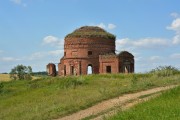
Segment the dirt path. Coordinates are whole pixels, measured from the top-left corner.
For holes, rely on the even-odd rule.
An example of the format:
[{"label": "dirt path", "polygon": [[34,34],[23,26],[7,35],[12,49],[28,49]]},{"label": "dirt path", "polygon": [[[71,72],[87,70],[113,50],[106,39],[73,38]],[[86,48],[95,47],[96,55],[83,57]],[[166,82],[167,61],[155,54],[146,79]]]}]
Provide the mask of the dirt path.
[{"label": "dirt path", "polygon": [[123,103],[113,109],[108,111],[109,112],[101,113],[100,114],[100,115],[93,116],[91,119],[92,120],[104,120],[104,118],[109,118],[109,117],[114,115],[118,113],[119,111],[123,111],[131,107],[132,107],[137,104],[150,100],[152,98],[154,98],[160,95],[162,93],[158,92],[153,94],[152,94],[148,96],[141,98],[133,99],[132,101],[128,101],[125,103]]},{"label": "dirt path", "polygon": [[[59,120],[78,120],[91,116],[96,115],[111,109],[114,107],[121,106],[129,101],[133,100],[137,101],[137,100],[139,97],[152,94],[169,89],[170,89],[177,86],[173,85],[172,86],[160,87],[147,90],[135,93],[127,94],[120,96],[116,98],[111,99],[104,101],[84,110],[82,110],[78,112],[68,116],[66,116],[62,118],[56,119]],[[131,104],[127,105],[129,104],[124,105],[124,109],[125,108],[129,106],[133,106],[136,102],[132,103],[134,104]],[[101,114],[100,116],[95,119],[97,120],[102,118]]]}]

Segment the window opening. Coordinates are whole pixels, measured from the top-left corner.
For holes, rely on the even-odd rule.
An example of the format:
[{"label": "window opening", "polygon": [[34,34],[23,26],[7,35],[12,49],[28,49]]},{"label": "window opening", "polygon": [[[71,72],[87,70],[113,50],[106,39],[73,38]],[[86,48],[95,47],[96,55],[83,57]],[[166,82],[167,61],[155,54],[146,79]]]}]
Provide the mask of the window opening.
[{"label": "window opening", "polygon": [[88,51],[88,56],[91,55],[92,55],[92,51]]},{"label": "window opening", "polygon": [[111,73],[111,66],[106,66],[106,73]]}]

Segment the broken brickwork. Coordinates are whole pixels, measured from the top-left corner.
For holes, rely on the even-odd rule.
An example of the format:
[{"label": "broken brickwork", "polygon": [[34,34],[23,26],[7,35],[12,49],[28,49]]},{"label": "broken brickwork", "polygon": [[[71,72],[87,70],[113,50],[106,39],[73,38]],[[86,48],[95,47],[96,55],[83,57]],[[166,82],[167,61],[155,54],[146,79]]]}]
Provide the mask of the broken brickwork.
[{"label": "broken brickwork", "polygon": [[88,73],[88,69],[89,65],[93,74],[110,73],[133,73],[134,71],[134,56],[130,53],[126,51],[123,51],[118,54],[115,53],[115,36],[112,34],[107,32],[101,28],[92,26],[84,26],[67,35],[65,38],[64,43],[64,56],[60,59],[60,63],[58,65],[58,75],[62,76],[75,75],[85,75]]}]

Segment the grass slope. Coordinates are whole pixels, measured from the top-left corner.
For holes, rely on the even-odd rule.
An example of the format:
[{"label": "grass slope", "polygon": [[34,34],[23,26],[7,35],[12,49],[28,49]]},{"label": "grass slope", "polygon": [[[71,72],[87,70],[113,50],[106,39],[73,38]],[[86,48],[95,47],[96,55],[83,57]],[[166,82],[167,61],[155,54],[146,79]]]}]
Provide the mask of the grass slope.
[{"label": "grass slope", "polygon": [[79,110],[84,109],[97,103],[103,100],[118,96],[121,94],[129,93],[160,86],[164,86],[172,84],[180,84],[180,75],[176,75],[167,77],[162,77],[160,78],[156,76],[152,76],[151,74],[131,74],[127,75],[121,74],[108,74],[106,75],[94,75],[74,77],[54,77],[56,78],[47,77],[39,79],[32,81],[15,81],[3,82],[1,83],[3,87],[0,88],[0,119],[7,120],[12,120],[10,119],[17,120],[23,119],[30,120],[40,120],[57,118],[61,116],[67,115]]},{"label": "grass slope", "polygon": [[179,120],[180,118],[180,87],[178,87],[164,93],[160,96],[154,99],[144,103],[138,105],[133,108],[123,112],[119,112],[118,114],[111,118],[108,119],[111,120]]}]

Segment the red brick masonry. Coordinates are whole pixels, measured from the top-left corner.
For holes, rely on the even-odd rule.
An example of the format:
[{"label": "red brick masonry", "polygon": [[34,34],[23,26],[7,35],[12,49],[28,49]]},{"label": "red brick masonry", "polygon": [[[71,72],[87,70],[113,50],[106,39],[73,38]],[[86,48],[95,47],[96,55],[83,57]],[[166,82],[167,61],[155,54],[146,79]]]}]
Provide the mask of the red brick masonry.
[{"label": "red brick masonry", "polygon": [[[64,56],[60,59],[60,63],[58,65],[58,75],[62,76],[73,75],[86,75],[88,72],[88,66],[91,66],[93,75],[94,74],[109,73],[133,73],[134,71],[134,56],[130,53],[126,51],[123,51],[118,54],[115,54],[115,37],[110,37],[104,36],[107,34],[106,33],[111,35],[112,34],[108,33],[102,29],[97,27],[91,27],[85,26],[87,27],[82,27],[76,30],[70,37],[68,36],[65,37],[64,50]],[[54,71],[52,63],[47,65],[49,75],[53,76],[55,71]],[[80,29],[80,33],[76,33],[79,32]],[[97,31],[95,30],[98,29]]]}]

